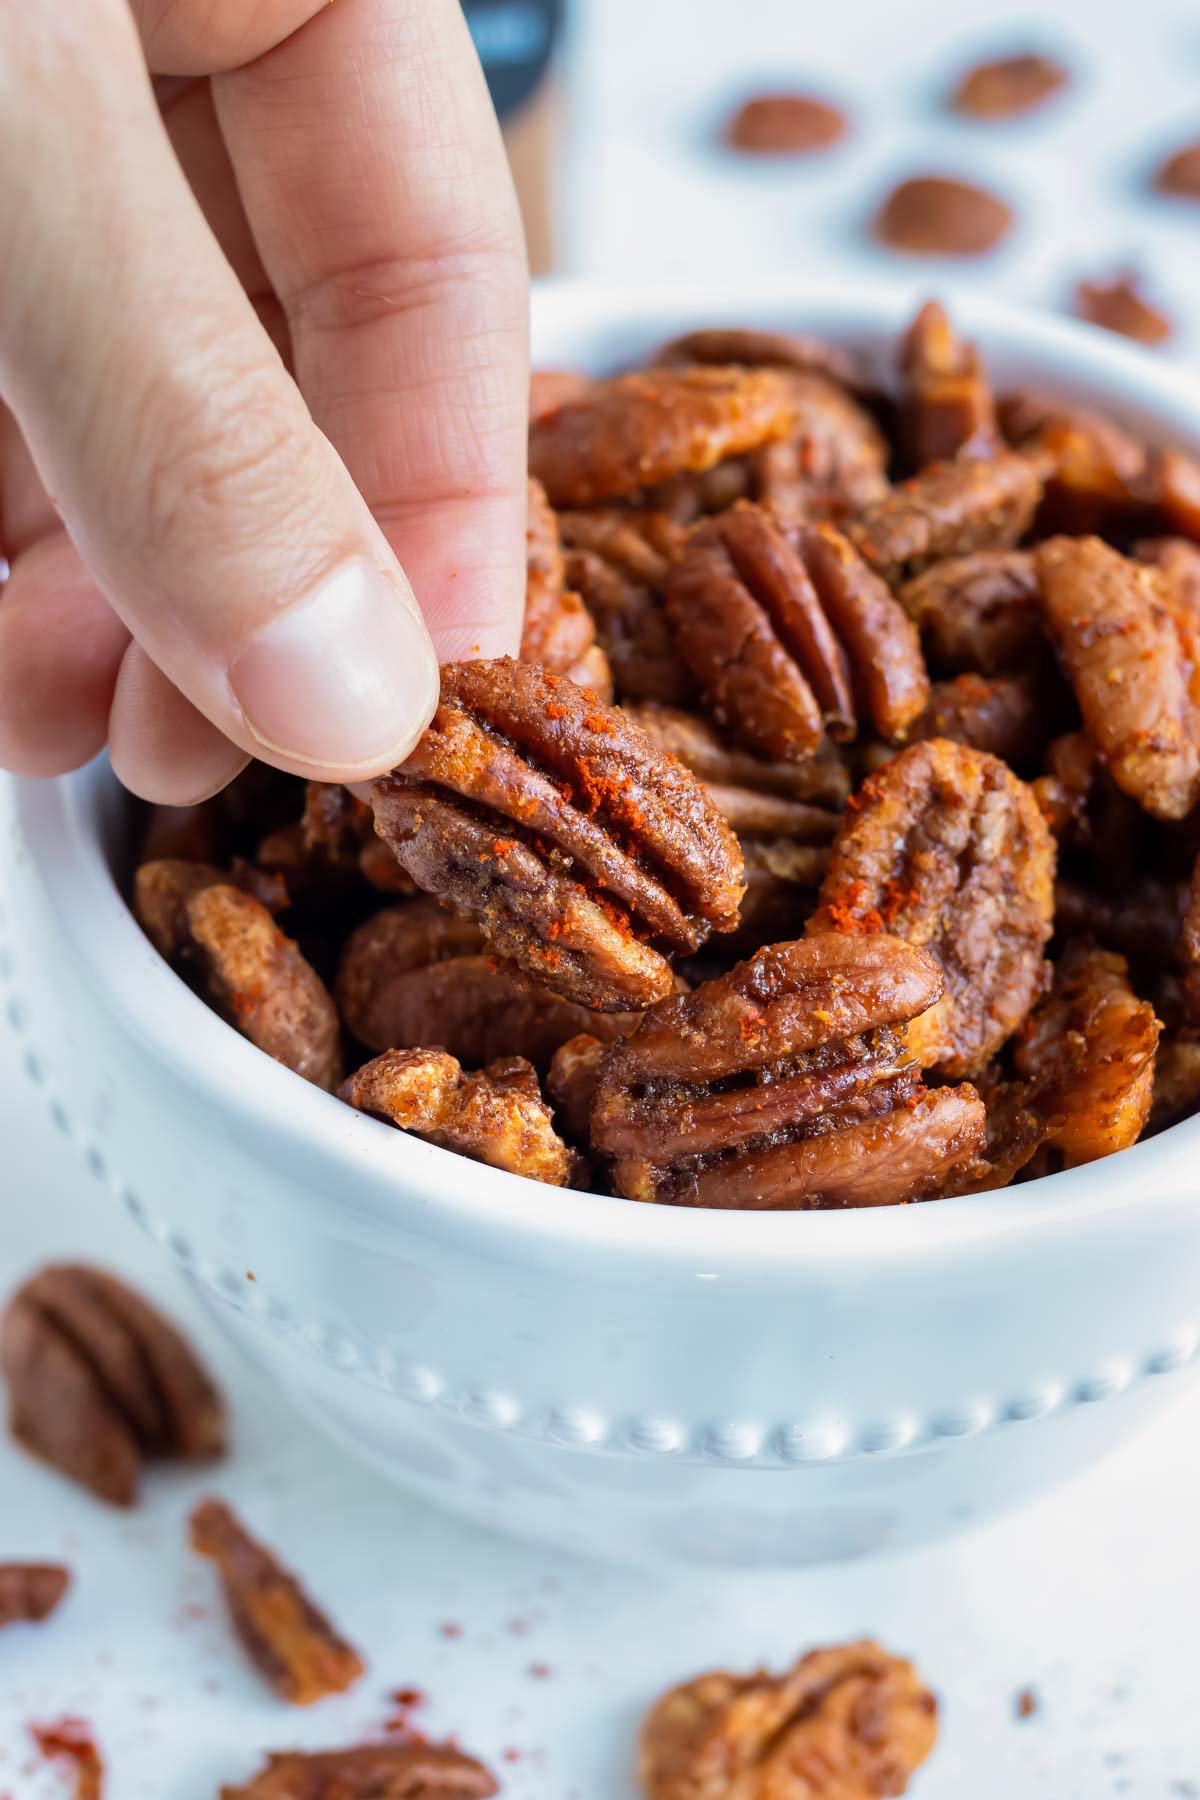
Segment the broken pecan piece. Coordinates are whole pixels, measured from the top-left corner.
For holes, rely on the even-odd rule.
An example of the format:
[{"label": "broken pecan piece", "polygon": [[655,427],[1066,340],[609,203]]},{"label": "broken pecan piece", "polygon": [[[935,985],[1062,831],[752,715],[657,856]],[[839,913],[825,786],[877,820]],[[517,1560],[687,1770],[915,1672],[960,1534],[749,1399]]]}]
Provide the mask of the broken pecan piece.
[{"label": "broken pecan piece", "polygon": [[49,1563],[15,1563],[0,1563],[0,1627],[19,1622],[41,1622],[52,1614],[61,1602],[70,1584],[71,1573],[64,1565]]},{"label": "broken pecan piece", "polygon": [[918,628],[929,665],[941,676],[975,672],[986,676],[1027,671],[1045,647],[1045,636],[1036,602],[1037,578],[1032,553],[1018,550],[994,550],[941,560],[900,587],[896,596]]},{"label": "broken pecan piece", "polygon": [[442,1050],[419,1049],[387,1050],[348,1077],[340,1096],[349,1104],[429,1142],[500,1169],[554,1186],[573,1185],[579,1172],[575,1158],[554,1131],[550,1110],[542,1097],[535,1069],[522,1058],[511,1056],[495,1061],[479,1073],[465,1074],[456,1059]]},{"label": "broken pecan piece", "polygon": [[581,1033],[558,1047],[550,1064],[546,1086],[554,1105],[556,1122],[560,1123],[571,1142],[590,1148],[590,1118],[609,1045],[591,1034]]},{"label": "broken pecan piece", "polygon": [[685,542],[686,532],[671,518],[656,512],[599,509],[560,514],[558,524],[565,551],[566,581],[580,593],[593,619],[617,689],[624,699],[653,699],[671,703],[685,702],[693,687],[675,652],[662,604],[668,567]]},{"label": "broken pecan piece", "polygon": [[964,672],[950,680],[933,682],[928,706],[909,732],[915,741],[940,737],[984,751],[1017,769],[1037,767],[1052,726],[1043,686],[1031,675],[983,675]]},{"label": "broken pecan piece", "polygon": [[949,464],[934,464],[897,487],[846,525],[846,533],[868,565],[893,585],[924,570],[941,559],[1014,546],[1030,526],[1042,494],[1043,478],[1035,458],[1001,450],[993,457],[966,458]]},{"label": "broken pecan piece", "polygon": [[901,737],[928,701],[928,681],[913,625],[885,586],[859,558],[846,538],[829,524],[797,527],[793,542],[766,510],[744,504],[698,528],[668,575],[666,603],[679,651],[700,683],[716,716],[750,751],[779,760],[804,760],[818,748],[826,730],[835,738],[853,738],[863,713],[885,737]]},{"label": "broken pecan piece", "polygon": [[611,699],[612,687],[611,674],[604,653],[596,644],[596,627],[581,597],[566,587],[565,566],[557,519],[540,484],[531,478],[528,484],[528,509],[526,535],[527,580],[524,623],[519,660],[540,665],[554,673],[563,674],[598,693],[602,699]]},{"label": "broken pecan piece", "polygon": [[1078,700],[1086,729],[1118,786],[1156,818],[1182,819],[1200,797],[1200,649],[1196,642],[1196,621],[1158,570],[1130,560],[1096,538],[1055,538],[1039,545],[1034,551],[1044,616]]},{"label": "broken pecan piece", "polygon": [[664,755],[630,719],[562,678],[504,659],[444,667],[441,702],[430,727],[405,765],[375,786],[377,827],[418,884],[479,926],[491,945],[557,994],[602,1011],[636,1011],[670,990],[670,967],[656,946],[694,950],[712,931],[735,926],[743,878],[736,840],[690,770]]},{"label": "broken pecan piece", "polygon": [[856,938],[828,935],[765,948],[724,976],[658,1006],[606,1058],[592,1114],[592,1144],[616,1160],[614,1183],[628,1198],[680,1205],[750,1209],[791,1209],[897,1203],[919,1198],[941,1185],[957,1162],[971,1155],[983,1138],[983,1105],[970,1087],[926,1090],[900,1029],[936,1001],[945,985],[933,957],[891,937]]},{"label": "broken pecan piece", "polygon": [[260,1674],[281,1697],[294,1705],[308,1705],[351,1686],[363,1674],[363,1664],[356,1651],[342,1639],[296,1580],[268,1549],[251,1537],[226,1503],[210,1498],[199,1503],[190,1515],[190,1547],[216,1564],[234,1631]]},{"label": "broken pecan piece", "polygon": [[555,507],[577,507],[633,494],[685,471],[699,472],[788,434],[794,422],[792,391],[786,376],[774,369],[700,367],[683,370],[647,370],[595,383],[585,395],[534,421],[530,433],[530,468]]},{"label": "broken pecan piece", "polygon": [[113,1276],[83,1265],[65,1264],[47,1267],[18,1288],[0,1321],[0,1366],[9,1390],[9,1428],[17,1443],[102,1499],[119,1506],[133,1505],[143,1459],[206,1460],[220,1455],[224,1447],[224,1414],[218,1393],[188,1345],[160,1313]]},{"label": "broken pecan piece", "polygon": [[717,1671],[702,1675],[666,1693],[650,1711],[641,1730],[639,1773],[648,1800],[868,1800],[904,1794],[912,1774],[931,1753],[937,1738],[937,1702],[911,1664],[866,1641],[811,1651],[780,1677],[761,1669],[744,1677]]},{"label": "broken pecan piece", "polygon": [[961,744],[935,739],[909,747],[866,781],[850,803],[837,839],[810,932],[888,932],[932,951],[945,974],[945,995],[909,1029],[908,1043],[921,1064],[957,1078],[980,1071],[1025,1018],[1043,986],[1043,950],[1051,934],[1055,859],[1053,841],[1031,789],[995,758]]},{"label": "broken pecan piece", "polygon": [[1105,281],[1080,281],[1075,290],[1075,310],[1078,316],[1088,322],[1147,345],[1160,344],[1172,334],[1171,320],[1147,300],[1140,290],[1138,278],[1132,271]]},{"label": "broken pecan piece", "polygon": [[900,431],[909,466],[917,471],[930,463],[947,461],[964,452],[977,455],[993,453],[997,442],[996,416],[991,388],[977,347],[959,338],[941,304],[931,300],[922,306],[901,343],[900,363],[902,380]]},{"label": "broken pecan piece", "polygon": [[499,1789],[485,1766],[452,1745],[398,1744],[387,1743],[332,1751],[270,1753],[266,1767],[246,1785],[221,1788],[221,1800],[489,1800]]}]

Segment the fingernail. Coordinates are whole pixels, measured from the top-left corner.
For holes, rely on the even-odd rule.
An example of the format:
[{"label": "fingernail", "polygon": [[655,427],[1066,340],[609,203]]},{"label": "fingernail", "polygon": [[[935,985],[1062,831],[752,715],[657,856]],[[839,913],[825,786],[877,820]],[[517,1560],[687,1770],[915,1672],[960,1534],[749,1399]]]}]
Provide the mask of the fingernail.
[{"label": "fingernail", "polygon": [[311,594],[275,616],[229,671],[230,684],[251,734],[269,756],[348,775],[382,773],[407,756],[436,704],[439,672],[426,628],[404,593],[373,561],[357,558],[341,566]]}]

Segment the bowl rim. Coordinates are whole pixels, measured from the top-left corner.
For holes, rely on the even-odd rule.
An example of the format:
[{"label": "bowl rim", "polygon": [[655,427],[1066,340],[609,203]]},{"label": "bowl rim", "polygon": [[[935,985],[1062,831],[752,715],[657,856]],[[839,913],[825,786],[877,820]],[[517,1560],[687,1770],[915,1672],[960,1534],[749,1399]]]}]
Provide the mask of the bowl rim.
[{"label": "bowl rim", "polygon": [[[151,948],[120,892],[101,843],[100,815],[117,790],[102,757],[86,769],[49,781],[3,776],[42,896],[99,1001],[129,1037],[248,1133],[285,1139],[298,1164],[341,1175],[321,1201],[335,1212],[459,1243],[509,1261],[528,1253],[558,1258],[588,1248],[613,1263],[714,1280],[723,1272],[770,1271],[775,1279],[818,1262],[859,1267],[986,1247],[1019,1233],[1066,1231],[1186,1190],[1189,1155],[1200,1142],[1200,1116],[1103,1161],[1011,1188],[927,1204],[806,1212],[740,1212],[649,1206],[595,1194],[551,1188],[459,1157],[352,1110],[265,1056],[209,1009]],[[828,283],[797,279],[705,290],[555,281],[534,288],[534,344],[539,360],[561,361],[557,343],[613,327],[658,341],[692,322],[784,323],[862,346],[889,344],[931,284]],[[1200,450],[1200,379],[1098,329],[936,284],[955,320],[994,359],[1020,365],[1065,396],[1084,395],[1163,442]]]}]

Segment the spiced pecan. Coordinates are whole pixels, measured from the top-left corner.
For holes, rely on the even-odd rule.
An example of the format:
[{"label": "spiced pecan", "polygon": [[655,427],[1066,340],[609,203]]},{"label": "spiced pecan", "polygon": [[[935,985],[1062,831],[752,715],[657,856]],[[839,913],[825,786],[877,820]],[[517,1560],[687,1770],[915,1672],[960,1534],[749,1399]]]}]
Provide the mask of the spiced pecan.
[{"label": "spiced pecan", "polygon": [[41,1622],[53,1613],[64,1597],[71,1580],[70,1571],[60,1563],[0,1563],[0,1627],[19,1622]]},{"label": "spiced pecan", "polygon": [[1162,1035],[1156,1054],[1151,1108],[1146,1127],[1148,1135],[1200,1112],[1200,1031],[1193,1027],[1184,1027]]},{"label": "spiced pecan", "polygon": [[550,1111],[542,1097],[535,1069],[521,1057],[496,1059],[479,1073],[465,1074],[456,1059],[443,1051],[417,1048],[385,1051],[347,1078],[340,1095],[349,1104],[429,1142],[497,1168],[554,1186],[573,1185],[581,1174],[576,1160],[554,1131]]},{"label": "spiced pecan", "polygon": [[996,410],[1006,439],[1038,459],[1044,478],[1044,491],[1035,522],[1035,534],[1108,532],[1125,537],[1143,531],[1171,529],[1155,517],[1151,463],[1145,447],[1105,416],[1080,407],[1066,406],[1043,394],[1020,392],[1001,397]]},{"label": "spiced pecan", "polygon": [[751,453],[745,460],[748,472],[748,496],[771,506],[780,514],[796,518],[841,518],[879,500],[887,491],[888,445],[871,414],[839,383],[815,372],[789,371],[787,375],[795,416],[792,432]]},{"label": "spiced pecan", "polygon": [[294,1705],[308,1705],[351,1686],[363,1673],[363,1663],[355,1650],[341,1638],[294,1577],[267,1548],[250,1536],[230,1508],[222,1501],[210,1498],[198,1503],[189,1519],[191,1549],[215,1562],[234,1631],[256,1669],[279,1696]]},{"label": "spiced pecan", "polygon": [[720,366],[775,367],[822,375],[850,389],[859,383],[859,370],[855,359],[841,347],[808,335],[747,328],[717,327],[692,330],[667,342],[654,359],[660,366],[713,364]]},{"label": "spiced pecan", "polygon": [[779,155],[800,155],[828,148],[845,134],[848,122],[842,110],[824,99],[808,94],[790,91],[756,95],[743,102],[725,124],[724,141],[733,149],[754,154]]},{"label": "spiced pecan", "polygon": [[1192,200],[1200,199],[1200,140],[1183,145],[1172,153],[1162,162],[1155,175],[1154,184],[1159,191],[1177,197]]},{"label": "spiced pecan", "polygon": [[1132,546],[1135,557],[1159,569],[1171,590],[1175,604],[1200,617],[1200,546],[1184,537],[1166,536],[1139,540]]},{"label": "spiced pecan", "polygon": [[910,747],[868,779],[852,800],[834,844],[817,914],[809,923],[809,932],[889,932],[932,951],[945,975],[945,994],[909,1029],[908,1043],[920,1062],[957,1078],[981,1070],[1028,1014],[1043,985],[1043,950],[1052,932],[1054,843],[1030,788],[997,759],[964,745],[936,739]]},{"label": "spiced pecan", "polygon": [[565,403],[582,398],[591,386],[590,379],[579,371],[572,370],[536,368],[530,372],[530,419],[535,420],[552,412]]},{"label": "spiced pecan", "polygon": [[65,1264],[45,1268],[16,1290],[0,1323],[0,1367],[9,1391],[9,1431],[23,1447],[99,1497],[121,1507],[134,1504],[142,1461],[153,1459],[207,1460],[220,1455],[224,1447],[223,1409],[217,1391],[186,1342],[158,1311],[113,1276],[83,1265]]},{"label": "spiced pecan", "polygon": [[794,423],[791,385],[779,370],[703,366],[685,370],[651,370],[597,382],[581,399],[567,402],[533,423],[530,434],[530,467],[555,507],[577,507],[638,492],[684,471],[701,471],[787,434]]},{"label": "spiced pecan", "polygon": [[417,883],[479,926],[493,948],[565,998],[605,1011],[639,1010],[670,990],[670,967],[656,944],[672,950],[695,949],[711,931],[732,929],[742,888],[741,863],[736,840],[690,770],[664,755],[629,718],[561,678],[505,659],[445,667],[441,703],[430,727],[406,764],[374,788],[377,826]]},{"label": "spiced pecan", "polygon": [[546,1081],[546,1087],[554,1106],[555,1119],[571,1142],[590,1147],[590,1119],[609,1044],[588,1033],[581,1033],[560,1045],[553,1055]]},{"label": "spiced pecan", "polygon": [[1155,529],[1183,535],[1194,542],[1200,540],[1200,460],[1181,452],[1168,450],[1158,452],[1149,460],[1145,480],[1145,489],[1155,511]]},{"label": "spiced pecan", "polygon": [[741,505],[696,530],[668,575],[666,604],[679,651],[702,686],[715,716],[750,751],[779,760],[803,760],[818,748],[827,729],[833,738],[852,739],[864,714],[883,736],[900,737],[923,709],[928,696],[928,682],[913,625],[888,590],[855,553],[847,538],[827,524],[797,528],[793,541],[764,509]]},{"label": "spiced pecan", "polygon": [[191,897],[206,887],[231,884],[250,894],[272,914],[285,908],[289,900],[288,886],[279,872],[259,869],[236,858],[229,871],[204,863],[171,858],[142,863],[135,873],[133,903],[135,916],[161,956],[172,961],[185,954],[191,941],[187,905]]},{"label": "spiced pecan", "polygon": [[472,1068],[508,1055],[522,1056],[543,1072],[561,1042],[586,1030],[608,1042],[637,1023],[637,1014],[596,1013],[534,985],[512,965],[483,953],[484,940],[476,925],[454,917],[432,903],[418,901],[375,914],[352,934],[344,948],[333,992],[345,1026],[369,1049],[434,1047],[445,1051]]},{"label": "spiced pecan", "polygon": [[612,692],[611,674],[603,652],[596,644],[596,626],[581,597],[566,587],[564,559],[557,518],[549,505],[540,483],[531,478],[528,484],[528,506],[526,536],[527,579],[524,623],[519,655],[522,661],[538,664],[552,672],[564,674],[609,700]]},{"label": "spiced pecan", "polygon": [[1118,786],[1155,817],[1175,820],[1186,815],[1200,796],[1200,680],[1195,617],[1176,601],[1173,589],[1157,570],[1122,556],[1097,538],[1057,538],[1038,545],[1035,553],[1040,599],[1046,621],[1078,700],[1085,726]]},{"label": "spiced pecan", "polygon": [[1018,550],[992,550],[941,560],[901,586],[896,595],[918,628],[929,666],[941,676],[975,672],[986,676],[1021,672],[1037,659],[1046,641],[1036,600],[1037,579],[1032,553]]},{"label": "spiced pecan", "polygon": [[1005,119],[1040,106],[1066,86],[1069,74],[1062,64],[1039,53],[1025,52],[981,63],[966,71],[954,88],[950,103],[955,110],[978,119]]},{"label": "spiced pecan", "polygon": [[1006,202],[978,186],[942,174],[911,177],[894,188],[884,200],[874,220],[875,235],[885,246],[911,255],[970,256],[991,251],[1008,232],[1013,222],[1013,212]]},{"label": "spiced pecan", "polygon": [[921,307],[901,343],[900,360],[902,387],[899,418],[903,447],[911,469],[954,458],[961,453],[991,454],[997,442],[995,409],[990,384],[978,349],[958,336],[941,304],[930,300]]},{"label": "spiced pecan", "polygon": [[1027,1082],[998,1079],[980,1081],[979,1091],[986,1109],[985,1143],[976,1155],[956,1168],[938,1197],[946,1198],[986,1192],[1006,1187],[1043,1151],[1050,1134],[1050,1121],[1034,1103],[1036,1093]]},{"label": "spiced pecan", "polygon": [[693,687],[675,652],[661,603],[669,564],[682,548],[686,533],[675,521],[660,513],[598,509],[560,514],[559,527],[565,551],[566,581],[580,592],[593,619],[619,694],[625,699],[652,699],[678,704],[689,699]]},{"label": "spiced pecan", "polygon": [[654,1008],[630,1037],[614,1046],[605,1061],[592,1114],[592,1144],[615,1161],[614,1184],[629,1198],[681,1205],[751,1209],[789,1209],[897,1203],[925,1196],[983,1141],[983,1107],[971,1087],[926,1090],[900,1030],[937,1000],[944,986],[936,961],[926,953],[882,934],[868,939],[828,935],[765,948],[724,976]]},{"label": "spiced pecan", "polygon": [[332,1751],[271,1753],[263,1770],[247,1784],[221,1788],[221,1800],[487,1800],[498,1791],[496,1782],[482,1764],[453,1745],[385,1743]]},{"label": "spiced pecan", "polygon": [[1079,317],[1090,323],[1148,345],[1160,344],[1172,334],[1171,319],[1147,300],[1140,290],[1139,279],[1135,273],[1128,271],[1107,281],[1081,281],[1075,289],[1074,310]]},{"label": "spiced pecan", "polygon": [[849,770],[832,745],[826,744],[815,755],[800,762],[765,760],[726,742],[707,722],[695,714],[662,704],[629,704],[623,708],[663,751],[678,758],[702,780],[727,817],[770,796],[804,807],[806,812],[792,816],[798,821],[809,817],[808,808],[840,812],[850,790]]},{"label": "spiced pecan", "polygon": [[638,1771],[648,1800],[877,1800],[878,1796],[904,1794],[911,1775],[930,1754],[937,1738],[937,1702],[911,1664],[866,1641],[811,1651],[778,1677],[761,1669],[743,1677],[719,1671],[701,1675],[671,1690],[656,1703],[642,1725]]},{"label": "spiced pecan", "polygon": [[985,675],[966,673],[932,684],[928,706],[909,731],[913,740],[944,738],[985,751],[1018,769],[1036,768],[1052,728],[1043,685],[1030,675]]},{"label": "spiced pecan", "polygon": [[1041,468],[1034,458],[1002,450],[992,457],[963,459],[947,464],[935,464],[894,488],[883,500],[867,508],[846,526],[846,533],[868,565],[892,585],[918,574],[940,560],[1014,546],[1025,533],[1032,521],[1043,489]]}]

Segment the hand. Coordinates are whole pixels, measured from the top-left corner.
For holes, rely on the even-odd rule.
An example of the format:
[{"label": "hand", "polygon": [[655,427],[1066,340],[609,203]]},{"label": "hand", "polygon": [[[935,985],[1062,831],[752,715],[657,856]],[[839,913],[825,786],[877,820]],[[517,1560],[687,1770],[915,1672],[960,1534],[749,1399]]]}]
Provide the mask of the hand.
[{"label": "hand", "polygon": [[298,774],[327,780],[371,778],[405,757],[435,705],[438,660],[515,651],[522,615],[527,282],[519,219],[494,113],[456,0],[57,0],[7,8],[0,57],[0,396],[0,545],[12,571],[0,594],[0,765],[41,776],[79,766],[107,743],[118,776],[146,798],[185,804],[217,791],[252,755]]}]

